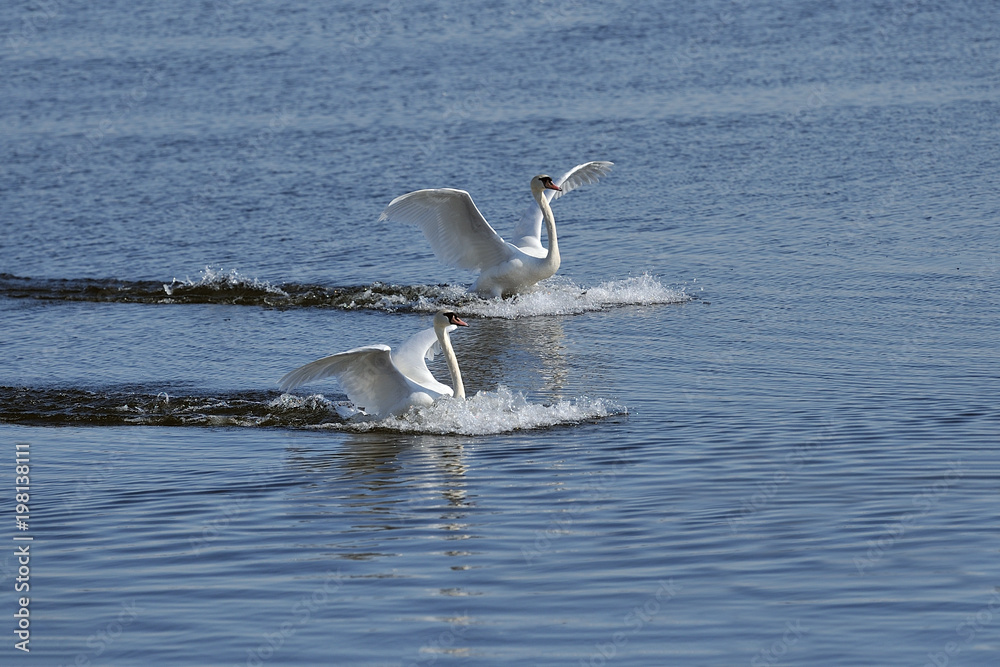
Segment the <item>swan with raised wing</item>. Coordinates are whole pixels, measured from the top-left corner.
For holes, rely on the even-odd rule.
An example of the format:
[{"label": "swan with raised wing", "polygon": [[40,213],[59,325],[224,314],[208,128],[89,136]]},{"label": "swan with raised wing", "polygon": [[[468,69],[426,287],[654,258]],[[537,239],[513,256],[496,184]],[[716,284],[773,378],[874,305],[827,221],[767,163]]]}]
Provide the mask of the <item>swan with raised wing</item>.
[{"label": "swan with raised wing", "polygon": [[[433,327],[414,334],[395,350],[386,345],[379,344],[364,346],[322,358],[291,371],[280,379],[279,386],[285,392],[303,384],[331,376],[336,377],[348,397],[355,406],[378,418],[400,414],[412,406],[427,406],[444,397],[466,398],[459,365],[448,334],[461,326],[468,326],[455,312],[443,310],[435,314]],[[444,354],[455,389],[437,381],[427,368],[425,359],[432,359],[439,345]]]},{"label": "swan with raised wing", "polygon": [[[518,293],[555,274],[561,262],[554,218],[549,202],[581,185],[595,182],[610,171],[613,162],[593,161],[576,166],[557,180],[543,173],[533,178],[530,185],[535,204],[530,206],[516,224],[512,243],[505,241],[490,225],[475,205],[469,193],[463,190],[447,188],[418,190],[398,197],[389,203],[379,219],[418,225],[429,241],[436,256],[444,263],[457,268],[479,270],[479,276],[470,290],[488,297],[501,297]],[[541,245],[541,232],[543,220],[548,238],[548,249]]]}]

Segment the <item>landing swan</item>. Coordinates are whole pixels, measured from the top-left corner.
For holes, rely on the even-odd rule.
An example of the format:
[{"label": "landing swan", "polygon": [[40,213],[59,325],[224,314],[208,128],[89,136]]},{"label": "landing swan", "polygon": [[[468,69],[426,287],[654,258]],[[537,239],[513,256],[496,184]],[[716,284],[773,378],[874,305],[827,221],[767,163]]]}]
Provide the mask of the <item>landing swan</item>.
[{"label": "landing swan", "polygon": [[[421,227],[436,256],[444,263],[457,268],[478,269],[481,273],[470,290],[488,297],[502,297],[517,293],[555,274],[561,264],[554,217],[548,202],[582,185],[595,182],[610,171],[613,162],[593,161],[576,166],[557,180],[543,174],[533,178],[530,187],[536,203],[527,209],[515,226],[513,243],[505,242],[483,217],[467,191],[447,188],[418,190],[398,197],[389,203],[379,219],[412,224]],[[548,250],[541,245],[541,230],[543,218],[548,238]]]},{"label": "landing swan", "polygon": [[[379,344],[360,347],[322,358],[291,371],[279,380],[281,391],[288,391],[302,384],[335,375],[351,402],[369,414],[381,418],[402,413],[412,405],[427,406],[444,396],[465,399],[465,392],[461,374],[449,335],[460,326],[468,326],[455,312],[441,310],[434,316],[434,326],[413,335],[394,351],[388,346]],[[436,343],[444,353],[455,389],[436,381],[426,366],[425,359],[433,359]]]}]

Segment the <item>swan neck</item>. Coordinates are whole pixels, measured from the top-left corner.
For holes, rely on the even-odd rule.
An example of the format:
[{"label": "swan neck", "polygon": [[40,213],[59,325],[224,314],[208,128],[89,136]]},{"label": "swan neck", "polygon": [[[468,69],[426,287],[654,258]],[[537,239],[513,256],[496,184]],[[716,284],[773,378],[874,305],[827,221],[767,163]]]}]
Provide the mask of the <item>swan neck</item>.
[{"label": "swan neck", "polygon": [[541,210],[545,224],[548,238],[548,247],[546,257],[546,262],[555,263],[557,267],[560,260],[554,216],[548,201],[543,192],[539,190],[536,199]]},{"label": "swan neck", "polygon": [[438,338],[442,348],[452,378],[454,398],[465,399],[465,391],[462,377],[458,362],[447,331],[441,328],[438,333]]}]

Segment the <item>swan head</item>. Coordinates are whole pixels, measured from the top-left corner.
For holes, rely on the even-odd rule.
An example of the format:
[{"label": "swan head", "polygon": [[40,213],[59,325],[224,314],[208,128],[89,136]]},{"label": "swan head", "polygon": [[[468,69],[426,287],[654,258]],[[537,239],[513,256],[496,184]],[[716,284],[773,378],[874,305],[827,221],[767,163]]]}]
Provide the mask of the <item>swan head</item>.
[{"label": "swan head", "polygon": [[437,329],[443,329],[450,325],[463,326],[468,326],[468,324],[459,318],[459,316],[453,311],[442,310],[437,312],[434,318],[434,327]]},{"label": "swan head", "polygon": [[540,174],[532,179],[531,184],[531,189],[533,193],[540,194],[543,189],[550,189],[558,191],[563,190],[559,186],[555,185],[552,178],[545,174]]}]

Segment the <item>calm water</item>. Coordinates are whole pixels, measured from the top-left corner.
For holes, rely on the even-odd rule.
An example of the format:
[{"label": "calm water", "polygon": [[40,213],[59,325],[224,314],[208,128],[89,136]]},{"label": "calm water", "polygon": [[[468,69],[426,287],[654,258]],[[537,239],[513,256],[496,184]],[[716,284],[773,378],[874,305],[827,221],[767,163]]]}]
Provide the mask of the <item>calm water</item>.
[{"label": "calm water", "polygon": [[[1000,43],[996,3],[860,2],[398,2],[179,3],[137,9],[132,3],[12,2],[0,6],[0,425],[8,515],[0,568],[4,664],[74,665],[995,665],[1000,655],[999,491],[1000,487],[1000,257]],[[590,160],[613,160],[611,175],[554,203],[564,264],[557,277],[521,299],[491,303],[463,294],[474,275],[440,266],[417,229],[376,221],[392,197],[422,187],[462,187],[503,235],[530,200],[527,181]],[[378,424],[343,422],[335,408],[346,399],[333,381],[281,395],[275,383],[285,372],[316,357],[368,343],[395,344],[425,325],[440,304],[454,305],[472,326],[453,335],[470,399]],[[15,648],[18,564],[14,536],[30,542],[30,656]],[[15,443],[30,451],[30,530],[14,527]]]}]

